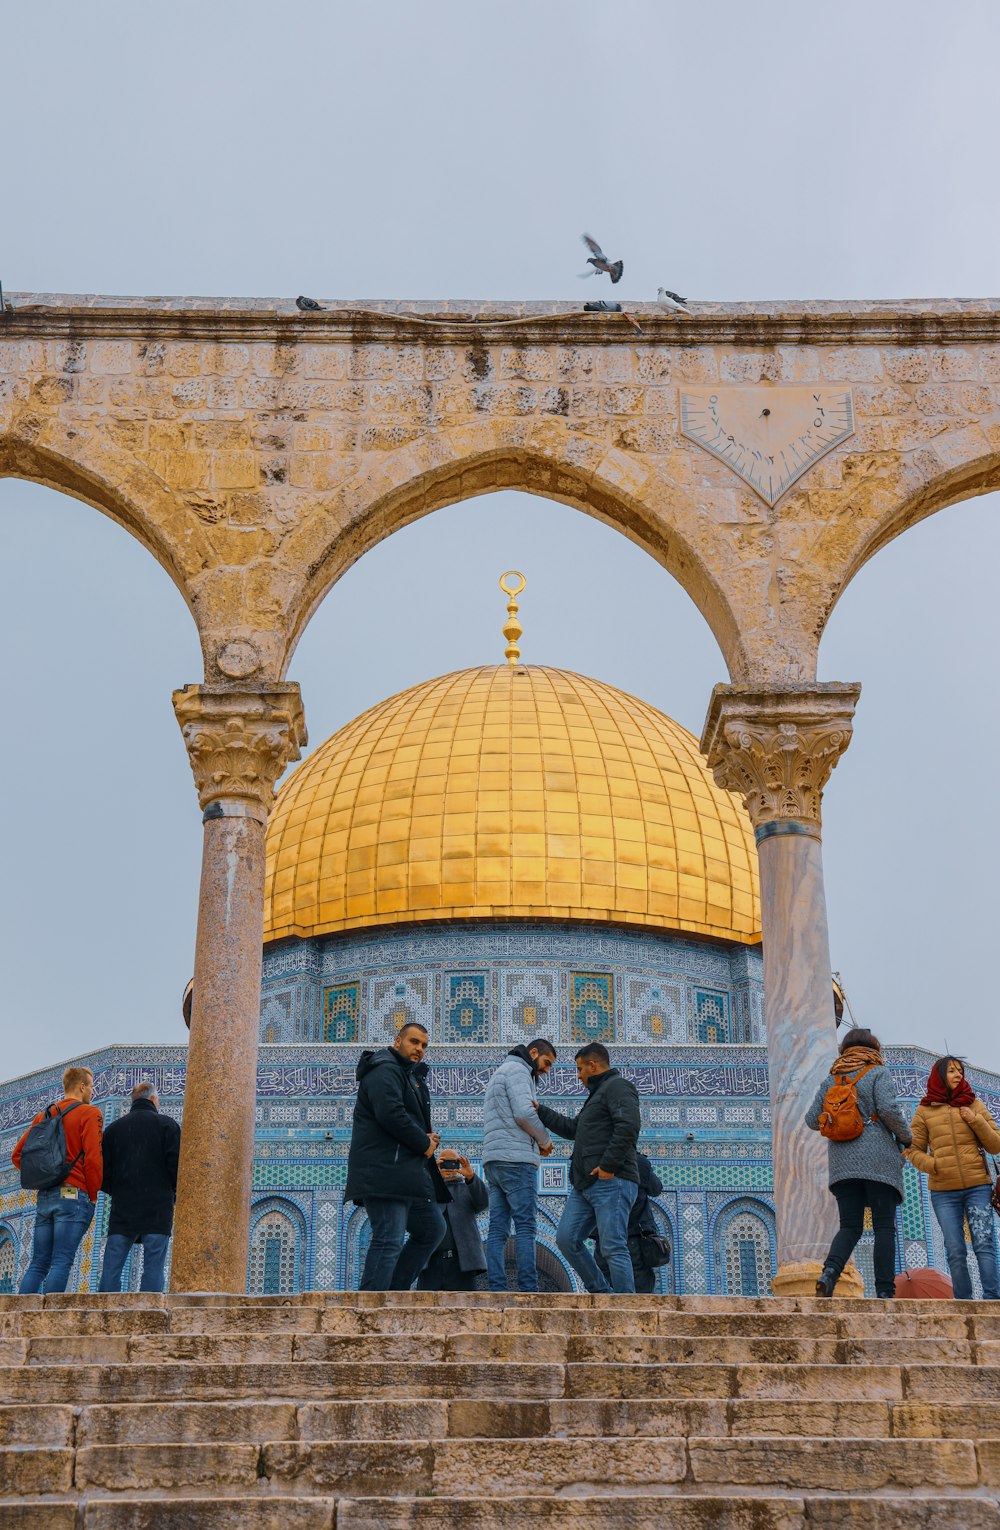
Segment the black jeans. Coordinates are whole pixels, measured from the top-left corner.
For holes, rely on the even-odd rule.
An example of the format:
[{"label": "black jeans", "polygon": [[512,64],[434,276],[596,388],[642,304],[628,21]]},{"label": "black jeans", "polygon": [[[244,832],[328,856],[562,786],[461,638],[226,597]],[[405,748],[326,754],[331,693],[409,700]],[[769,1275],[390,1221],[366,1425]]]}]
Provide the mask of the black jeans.
[{"label": "black jeans", "polygon": [[874,1271],[877,1296],[894,1296],[895,1268],[895,1214],[900,1201],[894,1188],[882,1182],[864,1179],[847,1179],[830,1186],[839,1207],[840,1228],[832,1243],[826,1263],[834,1268],[839,1278],[863,1233],[865,1208],[871,1207],[874,1234]]},{"label": "black jeans", "polygon": [[462,1271],[457,1254],[451,1251],[448,1255],[435,1252],[419,1276],[417,1282],[417,1290],[448,1291],[471,1291],[476,1289],[476,1273]]}]

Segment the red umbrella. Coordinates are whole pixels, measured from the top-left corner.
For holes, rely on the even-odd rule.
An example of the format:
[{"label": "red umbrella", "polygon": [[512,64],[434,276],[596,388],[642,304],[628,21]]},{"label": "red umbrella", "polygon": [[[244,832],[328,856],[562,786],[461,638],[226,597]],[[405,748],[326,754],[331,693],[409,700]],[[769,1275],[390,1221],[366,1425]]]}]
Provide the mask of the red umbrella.
[{"label": "red umbrella", "polygon": [[924,1267],[901,1273],[895,1277],[895,1290],[897,1298],[953,1299],[953,1287],[950,1278],[929,1267]]}]

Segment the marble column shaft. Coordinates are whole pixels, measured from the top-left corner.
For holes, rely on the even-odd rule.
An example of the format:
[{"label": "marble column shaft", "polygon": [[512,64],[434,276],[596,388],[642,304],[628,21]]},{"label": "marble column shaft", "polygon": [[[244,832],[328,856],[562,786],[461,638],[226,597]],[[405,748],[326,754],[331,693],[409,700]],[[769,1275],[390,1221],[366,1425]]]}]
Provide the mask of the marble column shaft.
[{"label": "marble column shaft", "polygon": [[779,1270],[775,1289],[794,1290],[799,1281],[809,1288],[836,1227],[835,1203],[829,1193],[826,1142],[805,1127],[802,1120],[837,1050],[820,834],[822,789],[850,740],[854,707],[861,689],[858,685],[816,684],[762,689],[719,685],[714,691],[701,744],[719,785],[742,795],[757,837],[761,889],[766,1023],[772,1124],[772,1145]]},{"label": "marble column shaft", "polygon": [[204,835],[187,1078],[183,1119],[171,1283],[173,1291],[244,1292],[246,1284],[255,1118],[263,928],[265,832],[276,780],[307,739],[297,685],[289,684],[255,687],[188,687],[174,694],[174,705],[189,752],[203,813]]}]

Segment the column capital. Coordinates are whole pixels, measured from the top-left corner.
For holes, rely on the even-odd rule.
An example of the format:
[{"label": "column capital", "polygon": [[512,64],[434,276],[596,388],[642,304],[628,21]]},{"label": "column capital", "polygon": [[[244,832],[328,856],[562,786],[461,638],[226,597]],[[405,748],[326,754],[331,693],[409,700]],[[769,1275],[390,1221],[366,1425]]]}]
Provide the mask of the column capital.
[{"label": "column capital", "polygon": [[175,711],[187,748],[201,804],[207,818],[234,813],[266,822],[273,800],[275,783],[289,762],[298,758],[307,738],[299,687],[296,683],[276,683],[235,687],[192,684],[172,693]]},{"label": "column capital", "polygon": [[851,740],[853,713],[861,691],[860,683],[827,683],[776,685],[763,690],[748,686],[717,685],[713,692],[700,744],[719,787],[741,794],[759,842],[773,834],[798,833],[820,838],[822,792],[830,774]]}]

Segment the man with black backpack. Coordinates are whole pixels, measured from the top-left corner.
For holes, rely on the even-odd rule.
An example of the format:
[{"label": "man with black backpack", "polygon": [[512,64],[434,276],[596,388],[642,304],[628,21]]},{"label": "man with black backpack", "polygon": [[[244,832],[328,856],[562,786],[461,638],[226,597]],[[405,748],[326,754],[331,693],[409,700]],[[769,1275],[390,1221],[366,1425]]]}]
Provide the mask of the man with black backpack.
[{"label": "man with black backpack", "polygon": [[31,1261],[19,1287],[20,1294],[65,1292],[76,1252],[92,1221],[103,1176],[102,1132],[103,1120],[100,1110],[91,1104],[94,1084],[91,1069],[72,1065],[63,1072],[63,1099],[37,1115],[12,1150],[12,1162],[20,1171],[22,1188],[38,1192]]}]

